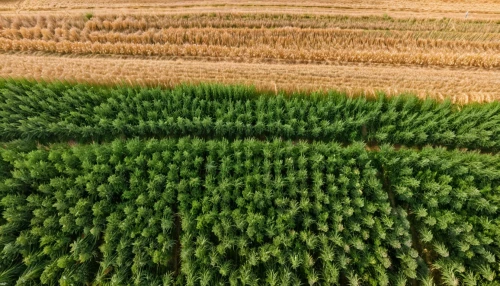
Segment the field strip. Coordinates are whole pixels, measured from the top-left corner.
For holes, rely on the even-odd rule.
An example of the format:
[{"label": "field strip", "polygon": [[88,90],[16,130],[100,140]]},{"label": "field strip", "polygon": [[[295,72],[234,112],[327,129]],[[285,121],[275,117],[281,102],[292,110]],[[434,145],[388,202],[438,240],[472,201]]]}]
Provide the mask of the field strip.
[{"label": "field strip", "polygon": [[468,10],[472,19],[499,19],[500,13],[500,3],[496,1],[483,0],[470,2],[462,0],[450,1],[425,0],[415,1],[406,0],[397,2],[385,0],[377,1],[350,1],[344,0],[332,2],[318,0],[306,2],[297,0],[289,1],[280,0],[271,2],[267,1],[171,1],[150,0],[142,1],[130,0],[103,1],[91,0],[82,1],[72,0],[25,0],[17,8],[17,1],[4,1],[0,5],[0,11],[15,13],[38,13],[52,11],[57,11],[65,13],[81,13],[86,10],[101,11],[112,11],[126,13],[140,13],[154,11],[158,13],[215,12],[244,12],[251,13],[260,12],[312,14],[375,15],[385,14],[394,17],[437,18],[463,18]]},{"label": "field strip", "polygon": [[463,103],[474,101],[487,102],[500,99],[500,72],[495,70],[444,68],[437,69],[420,67],[371,65],[367,64],[351,65],[272,64],[173,60],[128,59],[99,57],[65,57],[49,55],[23,54],[0,54],[0,77],[25,77],[37,79],[79,81],[103,84],[113,84],[123,82],[150,85],[172,86],[179,83],[218,82],[230,84],[252,84],[263,90],[284,90],[288,91],[307,90],[341,89],[353,94],[363,91],[369,94],[378,90],[393,94],[409,91],[423,97],[428,95],[440,99],[451,97],[453,101]]},{"label": "field strip", "polygon": [[248,29],[284,29],[291,30],[299,28],[306,29],[314,29],[315,34],[327,31],[336,34],[357,33],[358,36],[388,38],[397,36],[403,39],[427,39],[485,41],[498,40],[498,34],[500,30],[500,23],[493,21],[481,21],[458,19],[416,19],[412,18],[402,19],[373,15],[365,16],[290,14],[255,13],[254,14],[242,13],[188,13],[173,15],[163,15],[152,12],[140,15],[135,14],[91,13],[87,15],[64,15],[60,14],[42,15],[10,15],[0,14],[0,29],[4,36],[17,36],[11,34],[17,32],[23,37],[28,33],[46,29],[51,32],[60,31],[64,33],[68,30],[81,33],[80,38],[96,32],[132,34],[141,31],[151,31],[156,32],[163,30],[184,28],[185,29]]},{"label": "field strip", "polygon": [[[249,1],[228,2],[220,1],[142,1],[114,1],[104,4],[98,1],[70,2],[25,0],[21,4],[21,11],[15,15],[3,11],[0,16],[0,76],[71,80],[110,84],[125,82],[140,84],[170,86],[183,82],[194,83],[206,81],[211,82],[252,84],[263,90],[307,90],[341,89],[351,94],[362,92],[373,94],[377,89],[392,94],[408,92],[440,99],[451,96],[457,103],[500,100],[500,16],[497,20],[436,18],[421,11],[412,14],[416,6],[429,12],[458,11],[471,8],[471,15],[488,6],[488,16],[497,13],[497,5],[487,0],[475,1],[475,11],[464,1],[454,0],[443,3],[432,0],[417,1],[420,6],[408,1],[398,2],[380,1],[376,3],[339,1],[335,4],[353,12],[342,15],[310,12],[318,9],[324,11],[333,9],[329,2],[319,0],[304,4],[298,1],[283,2]],[[25,13],[22,7],[29,7],[34,11],[51,6],[54,12],[47,15]],[[393,17],[390,11],[409,13],[406,18]],[[163,9],[180,12],[162,14]],[[80,7],[92,8],[74,13]],[[201,8],[214,7],[213,13]],[[370,11],[368,16],[357,11]],[[287,9],[296,10],[282,14]],[[125,10],[113,9],[119,6]]]},{"label": "field strip", "polygon": [[[451,35],[456,35],[455,39],[462,39],[463,33],[476,33],[475,36],[487,35],[484,41],[489,39],[500,31],[500,22],[488,20],[482,21],[466,19],[418,19],[414,18],[398,19],[379,15],[363,16],[329,15],[258,13],[229,13],[225,12],[213,13],[189,13],[164,15],[151,11],[146,14],[130,14],[97,12],[86,15],[68,15],[59,13],[47,15],[16,15],[0,14],[0,29],[36,28],[53,30],[57,28],[64,29],[76,28],[81,30],[86,28],[86,32],[102,31],[125,32],[135,32],[140,30],[174,28],[272,28],[299,28],[349,30],[362,30],[366,32],[376,31],[390,35],[396,31],[420,31],[428,34],[418,34],[419,37],[430,38],[440,38],[447,39]],[[444,37],[443,33],[449,35]]]},{"label": "field strip", "polygon": [[186,14],[181,17],[147,16],[134,17],[114,15],[92,16],[90,20],[83,17],[30,16],[0,17],[0,51],[23,51],[86,55],[119,55],[210,58],[241,62],[322,63],[330,64],[353,63],[376,63],[400,65],[441,66],[500,68],[500,26],[487,21],[470,23],[466,21],[420,21],[403,20],[395,21],[379,17],[365,19],[358,17],[317,17],[317,22],[312,22],[306,17],[287,15],[275,21],[272,15],[243,15],[239,14],[193,15]]},{"label": "field strip", "polygon": [[41,40],[8,40],[0,39],[0,51],[40,51],[54,53],[84,55],[101,54],[105,55],[109,54],[151,56],[190,57],[206,57],[240,62],[257,61],[263,62],[284,61],[291,63],[299,63],[322,62],[326,64],[334,64],[346,62],[355,63],[371,62],[376,63],[387,63],[400,65],[443,66],[455,66],[459,67],[466,66],[475,67],[500,68],[500,56],[499,52],[481,53],[448,53],[444,52],[426,53],[418,53],[418,50],[397,52],[382,49],[376,50],[352,50],[347,48],[332,50],[303,50],[275,48],[269,46],[259,47],[230,47],[218,45],[214,46],[207,45],[189,44],[178,45],[162,44],[104,43],[78,42],[49,42]]}]

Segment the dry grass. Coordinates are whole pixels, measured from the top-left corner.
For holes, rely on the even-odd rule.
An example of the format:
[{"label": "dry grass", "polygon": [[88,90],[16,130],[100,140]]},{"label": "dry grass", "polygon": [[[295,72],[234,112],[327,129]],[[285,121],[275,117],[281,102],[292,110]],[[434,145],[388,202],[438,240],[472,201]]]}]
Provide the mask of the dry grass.
[{"label": "dry grass", "polygon": [[458,69],[440,69],[383,65],[303,65],[244,63],[171,60],[104,58],[88,58],[36,55],[0,54],[0,77],[25,77],[50,80],[59,79],[105,84],[126,82],[147,85],[171,86],[183,82],[195,83],[200,82],[213,82],[253,84],[260,89],[273,91],[277,89],[285,91],[339,89],[354,94],[361,92],[372,94],[378,90],[384,91],[390,94],[398,94],[404,92],[411,92],[423,97],[428,96],[440,99],[450,96],[454,102],[466,103],[471,101],[484,102],[500,99],[500,72],[477,69],[462,70]]},{"label": "dry grass", "polygon": [[36,27],[52,30],[56,28],[66,29],[69,27],[81,30],[85,28],[91,31],[101,31],[130,32],[140,30],[171,28],[281,28],[285,27],[363,30],[431,32],[428,38],[437,38],[458,36],[462,37],[471,34],[479,36],[478,40],[491,40],[490,36],[497,35],[500,31],[500,21],[486,21],[442,18],[438,19],[432,18],[392,18],[387,16],[375,15],[368,16],[326,15],[293,14],[259,13],[208,13],[158,14],[151,11],[146,14],[128,14],[92,13],[92,17],[89,21],[84,14],[70,15],[55,13],[49,16],[24,14],[14,15],[0,14],[0,29],[5,28],[19,29],[21,27],[29,28]]},{"label": "dry grass", "polygon": [[401,51],[396,51],[389,49],[358,49],[346,47],[326,49],[315,49],[311,50],[276,47],[266,45],[254,47],[233,47],[220,45],[192,44],[177,45],[173,44],[146,44],[114,43],[72,42],[68,41],[58,42],[50,41],[50,36],[46,36],[48,40],[12,40],[0,39],[0,50],[7,51],[40,51],[54,53],[84,55],[95,54],[110,55],[108,54],[143,56],[162,56],[173,57],[206,58],[219,61],[248,62],[256,62],[317,63],[329,64],[348,63],[382,63],[398,65],[439,66],[472,67],[495,68],[500,67],[500,53],[494,51],[477,53],[471,52],[457,52],[437,51],[425,52],[421,50],[408,48]]},{"label": "dry grass", "polygon": [[[358,18],[348,17],[318,17],[314,28],[305,28],[310,18],[285,14],[273,22],[273,15],[259,15],[220,14],[216,15],[188,15],[173,17],[165,16],[149,19],[145,17],[103,16],[86,21],[83,17],[62,17],[24,16],[0,18],[0,50],[7,51],[38,51],[69,54],[116,54],[120,55],[209,58],[217,60],[253,62],[322,63],[387,63],[401,65],[444,66],[500,68],[500,39],[499,26],[491,22],[476,22],[472,24],[456,20],[448,22],[415,20],[394,20],[377,17]],[[184,21],[190,18],[190,27],[185,27]],[[474,32],[478,27],[482,27],[483,33]],[[332,28],[335,23],[344,28]],[[381,30],[389,26],[395,30]],[[243,21],[246,17],[250,18],[249,22]],[[414,30],[403,30],[410,26]],[[438,30],[425,30],[425,27]],[[322,26],[331,26],[328,28],[318,28]],[[255,28],[260,21],[261,27]]]},{"label": "dry grass", "polygon": [[33,40],[73,41],[71,42],[86,41],[102,43],[169,44],[198,44],[230,46],[242,46],[253,47],[263,45],[278,47],[306,47],[312,49],[322,49],[331,47],[366,48],[370,49],[377,48],[400,49],[406,47],[410,47],[430,49],[439,49],[473,51],[500,51],[500,33],[483,34],[473,33],[443,33],[403,31],[383,31],[375,30],[371,31],[351,29],[298,28],[294,27],[269,29],[265,28],[192,28],[155,28],[131,29],[125,31],[106,30],[92,25],[81,29],[69,25],[65,28],[48,28],[37,26],[33,27],[7,28],[0,30],[0,37],[15,40],[26,39]]},{"label": "dry grass", "polygon": [[369,15],[380,15],[385,13],[391,16],[398,17],[439,18],[445,17],[450,18],[463,18],[466,11],[471,11],[471,17],[478,19],[499,19],[500,11],[500,2],[493,0],[477,0],[473,1],[461,0],[404,0],[400,1],[384,0],[371,1],[361,0],[339,0],[335,1],[321,0],[304,1],[296,0],[283,0],[271,1],[265,0],[243,1],[228,1],[212,0],[208,1],[198,0],[184,1],[140,0],[117,0],[111,1],[89,0],[24,0],[18,5],[13,7],[10,1],[0,3],[0,10],[21,12],[26,13],[32,12],[57,11],[64,8],[66,13],[79,12],[91,9],[95,11],[120,11],[126,13],[137,12],[141,13],[155,11],[159,13],[180,13],[191,12],[195,13],[225,11],[252,12],[265,12],[271,10],[277,13],[322,14]]},{"label": "dry grass", "polygon": [[[401,1],[334,1],[318,0],[311,2],[287,1],[184,1],[83,1],[24,1],[17,2],[17,15],[5,11],[0,18],[0,77],[26,77],[108,83],[131,82],[141,84],[169,86],[184,82],[214,82],[255,84],[259,89],[293,91],[297,90],[340,89],[353,94],[362,91],[372,95],[377,89],[392,94],[409,91],[419,95],[440,98],[450,96],[457,102],[500,100],[500,16],[495,20],[479,20],[478,12],[491,16],[500,13],[500,4],[483,0],[476,1],[468,19],[463,19],[464,12],[459,9],[473,6],[462,0],[439,1],[435,0]],[[441,13],[448,15],[460,12],[461,17],[443,18],[431,18]],[[43,16],[46,10],[51,10],[50,16]],[[7,6],[0,3],[0,10]]]}]

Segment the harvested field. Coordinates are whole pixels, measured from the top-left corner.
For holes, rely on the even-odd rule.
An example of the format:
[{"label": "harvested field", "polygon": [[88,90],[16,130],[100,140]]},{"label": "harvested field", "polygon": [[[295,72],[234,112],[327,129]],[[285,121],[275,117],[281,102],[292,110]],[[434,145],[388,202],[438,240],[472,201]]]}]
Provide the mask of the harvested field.
[{"label": "harvested field", "polygon": [[423,97],[430,96],[441,99],[449,96],[454,102],[465,103],[474,101],[481,102],[490,102],[499,98],[500,77],[498,71],[479,69],[462,69],[363,64],[342,65],[282,64],[243,63],[219,61],[213,62],[206,59],[183,59],[171,60],[165,59],[124,57],[80,57],[37,54],[1,54],[0,60],[3,64],[0,68],[0,77],[12,77],[28,76],[34,79],[79,81],[103,84],[131,83],[155,86],[173,86],[180,83],[219,82],[229,84],[252,84],[263,90],[310,91],[332,89],[340,89],[352,94],[364,93],[373,94],[379,90],[391,94],[399,94],[403,92],[411,92]]},{"label": "harvested field", "polygon": [[[500,5],[489,1],[475,1],[474,5],[464,1],[435,1],[399,2],[395,5],[389,2],[347,1],[331,4],[327,1],[314,1],[305,5],[298,1],[277,2],[259,1],[188,1],[112,1],[103,5],[100,1],[27,1],[0,3],[0,38],[1,76],[80,80],[103,83],[129,81],[148,84],[168,86],[181,82],[221,81],[225,83],[240,83],[255,84],[259,89],[310,90],[335,88],[355,93],[361,92],[370,93],[380,90],[390,93],[411,92],[421,96],[450,97],[456,102],[491,101],[500,98],[500,22],[493,16],[500,11]],[[48,16],[40,13],[47,10],[54,11]],[[24,67],[18,64],[21,58],[25,63]],[[471,15],[464,19],[466,9]],[[461,12],[455,16],[442,17]],[[352,10],[345,14],[342,10]]]},{"label": "harvested field", "polygon": [[13,12],[36,13],[47,11],[59,11],[63,9],[65,13],[79,13],[86,10],[92,10],[97,11],[104,10],[108,12],[117,11],[125,13],[150,13],[152,9],[156,13],[179,13],[228,12],[239,12],[250,13],[263,12],[309,14],[333,14],[356,15],[381,15],[385,14],[394,17],[440,18],[444,17],[451,18],[463,18],[466,11],[471,11],[471,18],[478,19],[499,19],[500,11],[500,2],[492,0],[477,0],[473,1],[459,0],[444,1],[436,0],[420,0],[414,1],[406,0],[394,2],[389,0],[373,1],[358,0],[354,1],[344,0],[338,1],[316,0],[307,2],[296,0],[286,1],[282,0],[274,1],[261,0],[247,1],[220,1],[216,0],[206,1],[194,0],[196,1],[126,0],[105,1],[91,0],[22,0],[20,1],[2,1],[0,9],[6,12]]}]

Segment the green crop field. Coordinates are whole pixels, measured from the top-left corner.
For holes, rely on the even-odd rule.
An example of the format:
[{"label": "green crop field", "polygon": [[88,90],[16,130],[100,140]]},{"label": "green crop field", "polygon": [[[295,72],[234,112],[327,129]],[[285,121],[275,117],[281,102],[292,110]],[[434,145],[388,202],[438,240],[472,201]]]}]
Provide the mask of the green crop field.
[{"label": "green crop field", "polygon": [[407,95],[396,97],[351,97],[337,92],[308,94],[265,94],[245,86],[203,85],[185,85],[170,89],[120,86],[115,87],[8,80],[0,81],[0,238],[0,285],[500,285],[500,279],[500,139],[500,103],[460,105]]},{"label": "green crop field", "polygon": [[377,98],[351,97],[336,92],[309,94],[271,94],[259,93],[250,87],[214,85],[182,86],[171,90],[134,87],[123,87],[109,88],[59,83],[46,84],[29,81],[15,81],[1,80],[0,85],[0,136],[5,140],[24,139],[48,142],[73,140],[78,142],[107,141],[120,137],[157,137],[196,136],[206,138],[242,139],[252,137],[261,139],[278,137],[293,140],[304,140],[335,141],[347,144],[356,141],[379,145],[386,143],[419,147],[430,145],[495,152],[500,151],[500,102],[464,105],[453,105],[448,101],[440,102],[433,99],[421,100],[414,96],[385,97],[382,93]]}]

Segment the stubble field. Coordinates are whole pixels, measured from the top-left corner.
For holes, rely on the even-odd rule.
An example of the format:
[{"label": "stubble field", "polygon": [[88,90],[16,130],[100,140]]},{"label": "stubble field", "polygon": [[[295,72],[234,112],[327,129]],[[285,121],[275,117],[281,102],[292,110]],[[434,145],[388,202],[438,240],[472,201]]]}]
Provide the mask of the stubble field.
[{"label": "stubble field", "polygon": [[500,21],[500,5],[492,1],[476,1],[472,4],[464,1],[404,1],[393,4],[388,1],[343,1],[332,4],[328,1],[316,1],[305,3],[298,1],[238,1],[234,2],[212,1],[112,1],[104,4],[100,1],[7,1],[0,5],[0,77],[26,77],[49,80],[58,79],[96,83],[117,83],[122,82],[166,86],[171,86],[183,82],[215,82],[252,84],[262,90],[283,90],[288,91],[338,89],[353,94],[381,91],[391,94],[410,92],[423,97],[429,96],[441,99],[449,97],[455,102],[490,101],[500,98]]}]

